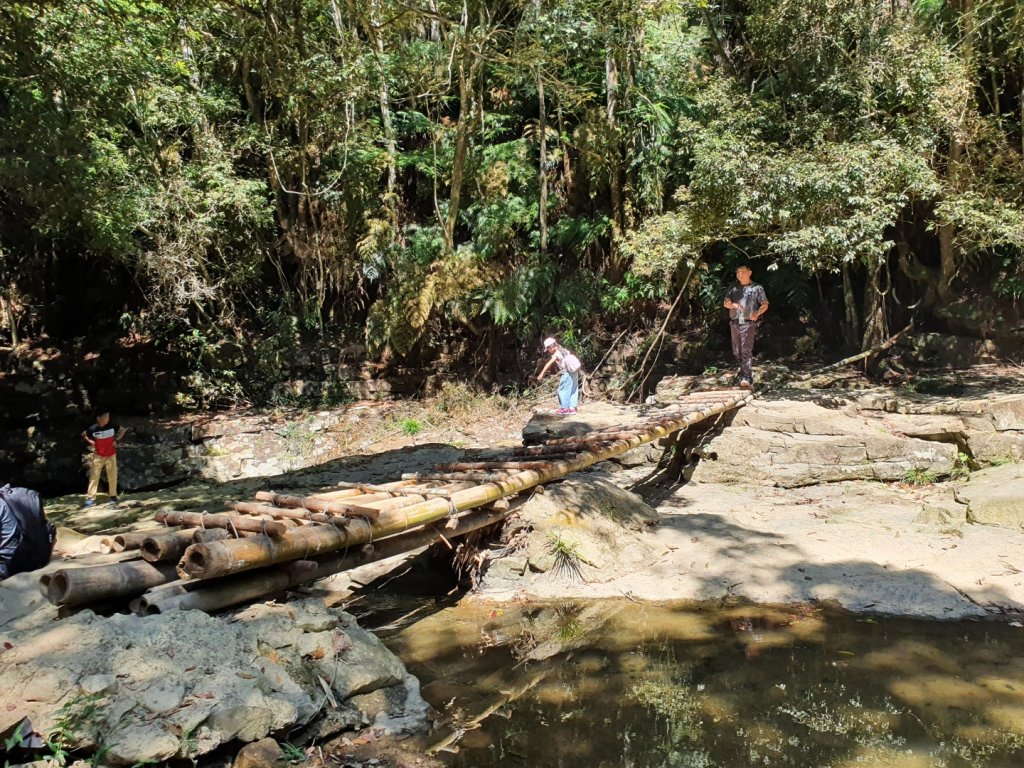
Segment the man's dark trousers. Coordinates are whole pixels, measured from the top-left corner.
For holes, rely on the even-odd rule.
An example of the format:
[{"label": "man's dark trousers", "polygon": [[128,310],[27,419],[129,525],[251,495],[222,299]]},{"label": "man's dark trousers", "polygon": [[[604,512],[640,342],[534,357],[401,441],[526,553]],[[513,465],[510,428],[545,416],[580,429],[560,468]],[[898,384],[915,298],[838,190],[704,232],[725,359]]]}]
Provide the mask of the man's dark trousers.
[{"label": "man's dark trousers", "polygon": [[733,353],[740,370],[740,378],[749,382],[753,382],[753,349],[758,323],[757,321],[750,321],[743,323],[733,320],[730,324]]}]

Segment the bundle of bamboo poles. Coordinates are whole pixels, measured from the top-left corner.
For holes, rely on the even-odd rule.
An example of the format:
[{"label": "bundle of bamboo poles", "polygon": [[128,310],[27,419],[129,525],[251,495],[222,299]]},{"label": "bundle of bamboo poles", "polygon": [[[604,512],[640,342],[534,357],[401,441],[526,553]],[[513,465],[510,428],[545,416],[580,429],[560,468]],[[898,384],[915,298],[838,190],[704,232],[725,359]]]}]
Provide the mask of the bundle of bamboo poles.
[{"label": "bundle of bamboo poles", "polygon": [[101,602],[132,601],[132,609],[141,614],[193,608],[212,611],[280,592],[360,565],[464,534],[500,520],[511,510],[508,500],[526,491],[743,405],[754,397],[747,391],[731,390],[709,393],[692,393],[673,407],[630,425],[613,427],[577,438],[554,438],[539,446],[511,451],[510,455],[437,467],[428,473],[403,475],[401,480],[382,484],[341,482],[336,490],[304,496],[259,492],[253,501],[228,501],[226,512],[204,513],[162,512],[155,517],[165,528],[114,537],[114,545],[129,555],[136,550],[141,557],[110,565],[61,569],[46,577],[43,591],[52,602],[66,608]]}]

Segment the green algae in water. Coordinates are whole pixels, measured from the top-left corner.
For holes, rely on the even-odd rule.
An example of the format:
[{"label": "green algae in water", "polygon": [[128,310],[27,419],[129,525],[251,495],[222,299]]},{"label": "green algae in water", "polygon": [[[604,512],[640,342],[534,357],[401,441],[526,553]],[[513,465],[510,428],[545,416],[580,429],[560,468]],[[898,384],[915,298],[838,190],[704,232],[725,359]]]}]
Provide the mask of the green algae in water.
[{"label": "green algae in water", "polygon": [[[731,768],[783,766],[819,768],[1020,768],[1024,757],[1024,632],[1004,624],[883,619],[865,620],[803,607],[734,607],[654,606],[612,601],[561,603],[546,605],[514,606],[468,605],[445,609],[387,639],[423,683],[424,696],[442,713],[444,723],[427,742],[447,746],[438,756],[453,766],[480,768],[492,766]],[[566,616],[572,616],[572,632],[566,632]]]}]

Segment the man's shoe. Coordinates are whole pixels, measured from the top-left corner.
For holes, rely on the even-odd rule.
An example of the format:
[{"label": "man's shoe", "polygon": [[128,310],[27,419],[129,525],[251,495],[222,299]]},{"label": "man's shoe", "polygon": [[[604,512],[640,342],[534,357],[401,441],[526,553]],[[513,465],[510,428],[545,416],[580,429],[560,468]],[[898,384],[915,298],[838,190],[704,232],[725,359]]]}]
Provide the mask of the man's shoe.
[{"label": "man's shoe", "polygon": [[91,507],[95,505],[95,499],[87,498],[84,503],[83,506],[85,508]]},{"label": "man's shoe", "polygon": [[119,498],[116,496],[114,496],[109,498],[107,504],[110,505],[117,505],[119,502]]},{"label": "man's shoe", "polygon": [[743,379],[740,383],[740,389],[752,389],[752,384],[749,380]]}]

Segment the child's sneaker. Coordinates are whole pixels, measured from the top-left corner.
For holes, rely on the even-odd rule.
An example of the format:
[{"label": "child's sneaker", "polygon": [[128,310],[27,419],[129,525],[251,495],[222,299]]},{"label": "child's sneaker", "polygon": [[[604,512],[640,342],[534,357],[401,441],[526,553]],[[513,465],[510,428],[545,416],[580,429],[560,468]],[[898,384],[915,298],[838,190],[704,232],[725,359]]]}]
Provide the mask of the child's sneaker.
[{"label": "child's sneaker", "polygon": [[563,408],[559,408],[554,412],[558,415],[566,415],[573,411],[569,410],[571,409]]},{"label": "child's sneaker", "polygon": [[566,414],[570,415],[574,415],[578,412],[576,408],[568,408],[570,409],[566,409]]}]

